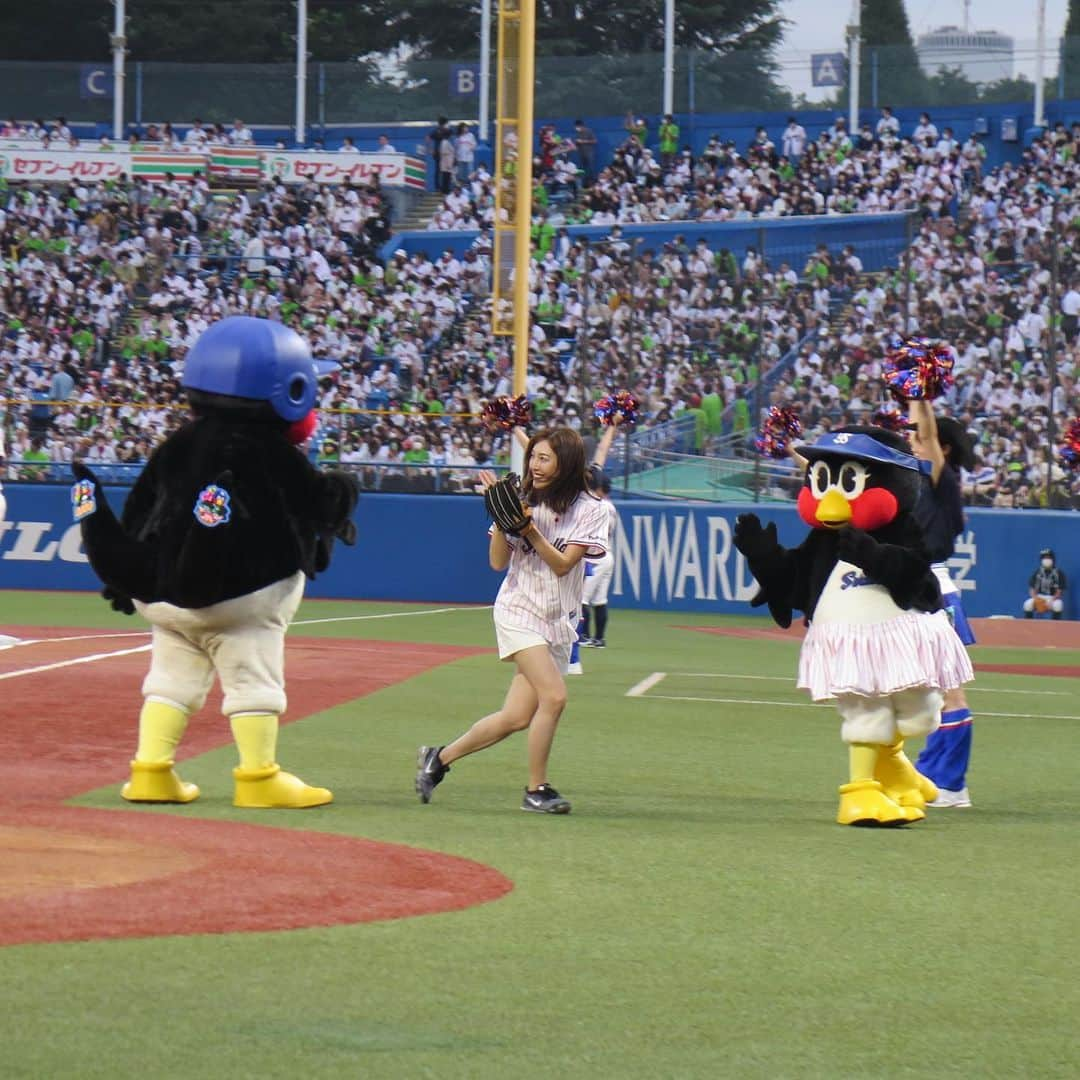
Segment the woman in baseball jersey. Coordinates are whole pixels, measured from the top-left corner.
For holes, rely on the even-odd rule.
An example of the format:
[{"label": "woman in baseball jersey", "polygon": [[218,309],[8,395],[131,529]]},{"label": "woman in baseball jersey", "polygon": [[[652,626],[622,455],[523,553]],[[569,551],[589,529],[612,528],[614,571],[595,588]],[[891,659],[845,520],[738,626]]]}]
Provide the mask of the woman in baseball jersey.
[{"label": "woman in baseball jersey", "polygon": [[[454,761],[498,743],[516,731],[528,729],[528,782],[521,809],[541,813],[568,813],[572,806],[548,783],[547,770],[550,750],[567,695],[564,679],[580,613],[585,569],[584,556],[599,557],[606,553],[607,519],[601,503],[587,489],[584,446],[579,435],[570,428],[562,427],[535,433],[526,448],[522,494],[530,515],[529,525],[516,536],[506,535],[493,525],[489,532],[489,562],[494,571],[507,571],[494,605],[494,619],[500,659],[513,662],[517,668],[501,708],[479,720],[450,745],[420,747],[415,787],[422,802],[426,804]],[[485,471],[480,474],[485,489],[496,482],[495,474]]]}]

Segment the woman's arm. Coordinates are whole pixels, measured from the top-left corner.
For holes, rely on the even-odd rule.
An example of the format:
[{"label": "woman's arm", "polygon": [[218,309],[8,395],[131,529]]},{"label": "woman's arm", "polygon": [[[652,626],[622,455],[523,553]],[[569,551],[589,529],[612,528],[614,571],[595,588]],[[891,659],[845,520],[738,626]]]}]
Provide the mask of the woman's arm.
[{"label": "woman's arm", "polygon": [[926,453],[932,467],[930,477],[932,485],[936,487],[946,463],[945,454],[938,437],[937,424],[932,405],[928,400],[909,400],[907,404],[909,420],[916,425],[916,436],[920,445]]},{"label": "woman's arm", "polygon": [[490,534],[489,545],[489,564],[493,570],[500,572],[506,570],[509,564],[512,550],[505,536],[497,527],[493,527]]},{"label": "woman's arm", "polygon": [[559,577],[565,576],[579,563],[586,553],[586,547],[579,544],[569,544],[563,552],[549,542],[531,521],[529,525],[520,535],[529,542],[540,557],[553,571]]},{"label": "woman's arm", "polygon": [[[509,565],[512,549],[505,535],[495,525],[490,532],[489,545],[489,564],[493,570],[500,572],[505,570]],[[497,482],[496,474],[489,470],[480,470],[479,479],[484,491]]]},{"label": "woman's arm", "polygon": [[593,456],[592,465],[600,469],[604,469],[609,452],[618,432],[618,426],[622,421],[622,415],[616,411],[612,418],[612,423],[606,427]]}]

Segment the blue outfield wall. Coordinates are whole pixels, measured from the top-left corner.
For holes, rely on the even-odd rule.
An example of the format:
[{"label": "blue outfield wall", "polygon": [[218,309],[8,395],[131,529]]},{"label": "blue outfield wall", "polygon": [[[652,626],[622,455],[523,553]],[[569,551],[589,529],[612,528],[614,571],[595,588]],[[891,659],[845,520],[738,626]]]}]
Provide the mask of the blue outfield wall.
[{"label": "blue outfield wall", "polygon": [[[629,241],[642,236],[641,250],[659,251],[663,245],[681,235],[692,245],[703,237],[711,249],[729,248],[741,260],[748,245],[763,251],[774,265],[786,260],[799,274],[811,252],[822,243],[835,250],[852,243],[869,272],[896,265],[906,245],[907,215],[900,212],[868,215],[821,215],[726,222],[687,220],[662,223],[620,225],[623,239]],[[379,252],[383,258],[390,258],[398,248],[410,255],[425,251],[433,260],[446,249],[459,256],[470,247],[479,235],[478,230],[442,231],[405,231],[394,234]],[[583,237],[593,241],[610,237],[612,226],[567,226],[571,238]]]},{"label": "blue outfield wall", "polygon": [[[338,547],[331,570],[309,585],[309,597],[464,603],[491,603],[501,578],[486,566],[487,520],[479,497],[365,494],[356,513],[360,539],[354,548]],[[755,588],[745,563],[730,541],[737,513],[754,508],[764,521],[776,521],[782,543],[795,546],[807,532],[793,507],[664,502],[630,500],[617,502],[621,520],[611,601],[614,607],[747,614]],[[1080,618],[1080,514],[1065,512],[971,510],[952,568],[970,615],[1018,614],[1041,547],[1053,547],[1073,586],[1067,593],[1066,617]],[[97,583],[82,553],[78,526],[72,524],[67,487],[9,484],[7,520],[0,524],[0,589],[96,590]],[[126,490],[112,488],[108,493],[114,507],[120,507]]]}]

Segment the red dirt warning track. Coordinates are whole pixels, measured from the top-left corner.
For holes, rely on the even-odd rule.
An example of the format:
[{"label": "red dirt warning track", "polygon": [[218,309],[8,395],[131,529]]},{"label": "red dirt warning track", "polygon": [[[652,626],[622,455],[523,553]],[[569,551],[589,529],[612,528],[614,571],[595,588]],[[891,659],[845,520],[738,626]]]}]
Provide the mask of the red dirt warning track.
[{"label": "red dirt warning track", "polygon": [[[62,806],[63,799],[125,778],[141,701],[139,686],[149,658],[143,651],[74,666],[50,667],[81,656],[137,649],[149,642],[147,634],[70,641],[54,640],[0,651],[3,709],[0,720],[0,865],[0,944],[177,934],[278,930],[379,920],[458,909],[497,898],[510,891],[513,883],[490,867],[435,852],[300,829],[273,827],[281,812],[252,811],[252,824],[207,820],[188,813],[136,812],[118,800],[116,811]],[[402,681],[443,663],[486,650],[449,646],[290,637],[287,643],[289,719],[298,719]],[[229,731],[216,696],[190,723],[180,760],[229,743]],[[334,807],[292,813],[315,829]],[[91,635],[93,631],[52,629],[49,638]],[[43,636],[38,628],[4,628],[19,637]]]}]

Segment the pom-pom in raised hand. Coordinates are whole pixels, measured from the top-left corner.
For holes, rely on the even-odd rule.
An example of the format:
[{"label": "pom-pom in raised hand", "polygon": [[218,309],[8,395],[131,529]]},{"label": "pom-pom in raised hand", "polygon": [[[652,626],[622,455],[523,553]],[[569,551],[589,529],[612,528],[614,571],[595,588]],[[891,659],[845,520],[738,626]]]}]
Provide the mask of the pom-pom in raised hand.
[{"label": "pom-pom in raised hand", "polygon": [[607,427],[617,422],[622,426],[632,426],[637,422],[640,405],[636,398],[629,391],[621,390],[611,394],[605,394],[593,404],[594,416],[601,426]]},{"label": "pom-pom in raised hand", "polygon": [[1070,422],[1065,432],[1063,444],[1059,450],[1059,456],[1063,465],[1073,471],[1080,470],[1080,419],[1075,419]]},{"label": "pom-pom in raised hand", "polygon": [[903,435],[906,439],[910,432],[910,424],[906,415],[898,409],[887,407],[883,407],[872,415],[870,423],[874,426]]},{"label": "pom-pom in raised hand", "polygon": [[803,428],[800,419],[794,410],[788,407],[772,406],[769,410],[760,432],[755,441],[755,447],[759,453],[770,458],[781,459],[787,457],[792,440],[801,437]]},{"label": "pom-pom in raised hand", "polygon": [[939,397],[952,386],[954,379],[953,373],[954,359],[951,349],[943,342],[933,342],[924,338],[912,337],[892,342],[886,354],[882,372],[884,380],[895,398],[900,401],[920,400],[931,401]]},{"label": "pom-pom in raised hand", "polygon": [[532,406],[525,395],[515,397],[505,396],[492,399],[484,404],[481,413],[481,420],[490,432],[509,431],[516,427],[527,425],[532,416]]}]

